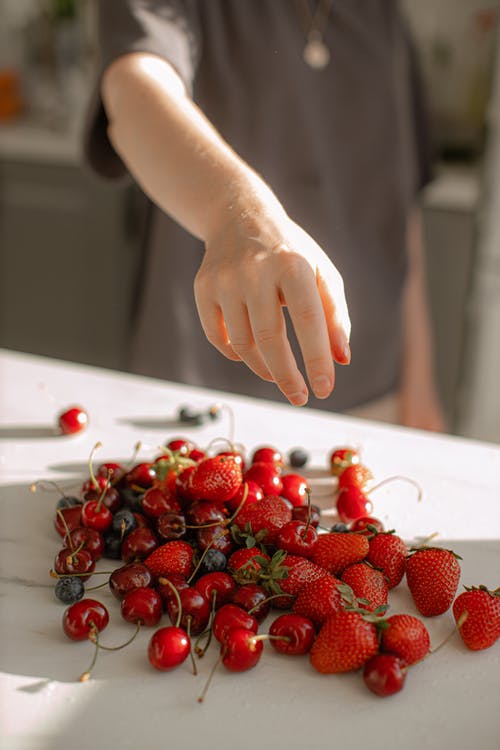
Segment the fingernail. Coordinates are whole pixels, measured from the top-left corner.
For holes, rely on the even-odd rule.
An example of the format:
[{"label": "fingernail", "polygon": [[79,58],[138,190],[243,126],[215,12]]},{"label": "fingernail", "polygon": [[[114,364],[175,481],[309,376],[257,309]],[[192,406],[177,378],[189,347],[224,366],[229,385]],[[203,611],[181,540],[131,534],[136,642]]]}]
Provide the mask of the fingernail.
[{"label": "fingernail", "polygon": [[342,364],[349,364],[351,360],[351,352],[349,343],[346,337],[345,339],[344,337],[341,347],[342,352],[343,356],[343,360]]},{"label": "fingernail", "polygon": [[326,376],[318,376],[312,383],[312,387],[315,394],[317,398],[326,398],[330,394],[331,390],[331,380]]},{"label": "fingernail", "polygon": [[308,400],[308,391],[300,391],[289,395],[288,398],[291,403],[296,406],[302,406],[306,404]]}]

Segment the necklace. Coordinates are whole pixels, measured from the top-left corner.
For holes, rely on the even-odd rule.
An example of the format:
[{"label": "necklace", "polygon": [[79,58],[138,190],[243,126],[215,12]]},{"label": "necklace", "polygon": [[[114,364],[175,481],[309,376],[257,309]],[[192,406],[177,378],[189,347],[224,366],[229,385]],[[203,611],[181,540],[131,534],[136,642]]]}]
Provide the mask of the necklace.
[{"label": "necklace", "polygon": [[305,63],[310,67],[316,70],[322,70],[328,66],[330,59],[330,51],[322,36],[331,11],[333,0],[318,0],[314,12],[311,8],[309,0],[299,0],[299,6],[307,42],[303,50],[303,58]]}]

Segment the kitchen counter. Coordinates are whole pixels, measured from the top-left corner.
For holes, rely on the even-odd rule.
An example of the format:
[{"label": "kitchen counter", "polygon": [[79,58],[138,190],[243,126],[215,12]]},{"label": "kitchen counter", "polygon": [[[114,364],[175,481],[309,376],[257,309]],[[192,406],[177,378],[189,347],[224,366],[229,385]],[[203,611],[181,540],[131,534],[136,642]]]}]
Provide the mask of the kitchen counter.
[{"label": "kitchen counter", "polygon": [[[178,405],[209,406],[220,401],[235,410],[235,439],[249,449],[269,443],[285,452],[301,444],[312,453],[313,497],[326,511],[332,504],[331,486],[324,470],[328,453],[336,446],[355,445],[377,480],[396,474],[416,479],[424,493],[419,503],[413,485],[396,480],[373,493],[374,514],[408,541],[438,532],[437,543],[454,549],[463,559],[461,584],[497,586],[500,567],[500,446],[383,425],[306,409],[299,409],[6,351],[0,354],[1,591],[2,601],[0,640],[0,707],[4,750],[73,750],[99,748],[206,748],[250,750],[257,747],[293,750],[300,748],[402,748],[499,750],[500,642],[484,652],[468,652],[456,632],[442,649],[410,669],[403,691],[383,701],[365,689],[360,673],[321,676],[310,667],[307,657],[284,657],[266,645],[259,665],[245,674],[231,674],[220,668],[203,705],[196,701],[218,652],[213,644],[193,677],[188,662],[169,674],[154,671],[145,654],[151,631],[145,628],[124,651],[100,654],[92,679],[85,683],[75,681],[91,659],[91,644],[70,642],[61,631],[62,606],[54,597],[48,572],[61,543],[52,525],[56,496],[46,492],[31,493],[28,486],[37,479],[54,480],[65,487],[78,486],[85,477],[88,455],[97,440],[103,445],[95,460],[128,459],[138,439],[144,443],[139,457],[148,460],[167,439],[184,434],[203,447],[215,436],[229,436],[230,420],[225,409],[220,420],[190,429],[175,422]],[[79,402],[91,416],[86,432],[69,437],[55,435],[53,426],[59,410]],[[125,641],[132,627],[121,619],[117,602],[105,587],[93,595],[109,605],[111,620],[101,639],[107,646]],[[454,629],[450,612],[426,621],[434,647]],[[390,594],[391,612],[417,613],[404,582]],[[101,560],[97,567],[103,571],[116,564]]]}]

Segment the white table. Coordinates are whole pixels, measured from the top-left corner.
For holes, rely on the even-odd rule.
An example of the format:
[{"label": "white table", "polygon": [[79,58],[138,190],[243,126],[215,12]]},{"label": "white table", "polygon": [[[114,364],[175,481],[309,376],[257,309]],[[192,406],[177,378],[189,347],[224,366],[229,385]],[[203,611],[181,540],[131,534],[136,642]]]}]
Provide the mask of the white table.
[{"label": "white table", "polygon": [[[85,475],[88,454],[98,439],[104,443],[97,460],[127,458],[139,438],[145,445],[140,456],[152,457],[160,443],[182,433],[204,446],[215,436],[228,434],[228,417],[198,428],[181,428],[172,422],[179,404],[210,405],[219,400],[233,407],[236,417],[236,439],[250,448],[262,443],[273,444],[285,451],[299,444],[311,449],[313,467],[324,468],[327,454],[334,446],[356,445],[377,479],[400,473],[417,480],[424,490],[423,502],[417,503],[413,486],[399,482],[387,485],[374,496],[375,514],[408,540],[438,531],[440,543],[462,555],[462,584],[500,584],[500,446],[381,425],[304,409],[297,409],[4,351],[0,356],[1,585],[2,603],[0,641],[0,710],[4,750],[124,748],[242,748],[374,748],[499,750],[500,643],[485,652],[468,652],[456,633],[446,647],[410,670],[404,690],[390,699],[379,699],[366,690],[359,673],[322,676],[313,671],[306,658],[286,658],[275,653],[268,645],[258,667],[238,676],[219,670],[204,705],[196,700],[217,652],[214,646],[199,664],[200,677],[194,678],[187,663],[171,674],[152,670],[144,652],[151,633],[146,628],[126,651],[100,655],[93,678],[87,683],[74,682],[91,656],[90,644],[69,642],[60,629],[63,606],[55,600],[48,572],[61,542],[52,527],[54,495],[28,492],[31,481],[51,478],[67,486]],[[59,409],[79,402],[90,412],[90,428],[76,437],[55,436],[52,427]],[[101,638],[107,644],[122,642],[130,631],[110,593],[105,588],[94,595],[110,606],[111,622]],[[450,613],[426,621],[434,646],[452,630],[453,618]],[[391,611],[416,612],[404,583],[391,593]]]}]

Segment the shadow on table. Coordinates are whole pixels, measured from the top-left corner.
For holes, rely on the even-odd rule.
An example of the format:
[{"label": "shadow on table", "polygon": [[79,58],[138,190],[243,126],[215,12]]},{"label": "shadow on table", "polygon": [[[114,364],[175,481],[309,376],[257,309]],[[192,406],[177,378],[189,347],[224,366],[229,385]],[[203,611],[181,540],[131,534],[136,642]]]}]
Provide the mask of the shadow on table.
[{"label": "shadow on table", "polygon": [[0,428],[0,439],[10,439],[14,440],[31,439],[38,439],[53,438],[58,434],[56,429],[52,426],[32,426],[26,425],[22,426],[14,425],[5,425]]}]

